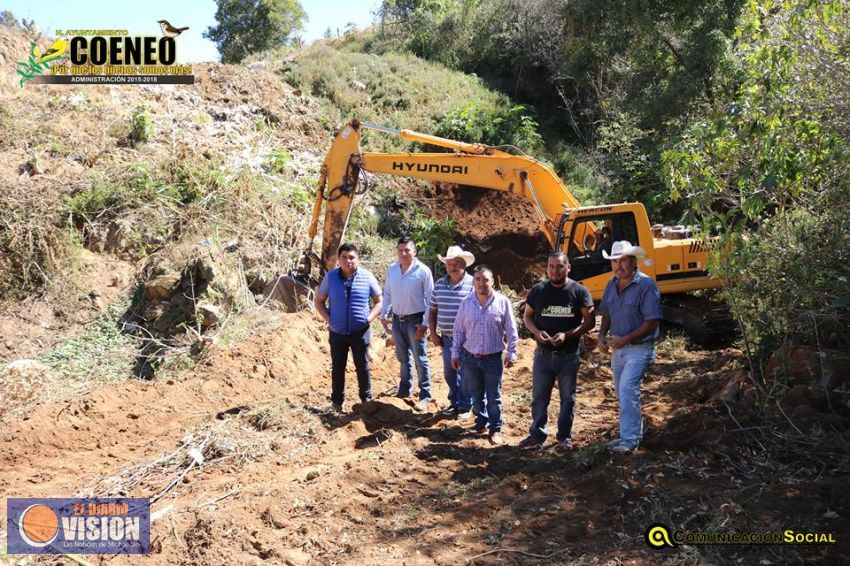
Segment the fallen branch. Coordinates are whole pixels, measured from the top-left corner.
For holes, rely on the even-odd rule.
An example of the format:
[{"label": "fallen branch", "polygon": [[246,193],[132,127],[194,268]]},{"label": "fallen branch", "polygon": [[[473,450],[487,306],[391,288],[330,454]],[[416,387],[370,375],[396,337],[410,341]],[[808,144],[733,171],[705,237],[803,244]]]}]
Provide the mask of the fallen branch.
[{"label": "fallen branch", "polygon": [[512,553],[534,558],[548,559],[569,550],[569,546],[545,555],[532,553],[516,549],[497,549],[485,552],[472,557],[467,560],[466,564],[471,564],[477,559],[485,556],[500,553]]},{"label": "fallen branch", "polygon": [[226,498],[239,492],[239,488],[234,488],[222,495],[216,498],[206,502],[198,505],[198,509],[205,506],[214,504]]}]

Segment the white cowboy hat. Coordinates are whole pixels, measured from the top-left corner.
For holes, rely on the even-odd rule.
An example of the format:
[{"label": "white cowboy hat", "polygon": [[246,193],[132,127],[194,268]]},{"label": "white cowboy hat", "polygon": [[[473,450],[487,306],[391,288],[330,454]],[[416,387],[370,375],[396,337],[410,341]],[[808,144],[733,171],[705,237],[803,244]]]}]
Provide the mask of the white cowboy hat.
[{"label": "white cowboy hat", "polygon": [[603,257],[610,260],[618,259],[624,256],[632,256],[641,261],[646,255],[645,250],[639,246],[633,246],[629,241],[617,241],[613,243],[610,256],[604,249],[602,253]]},{"label": "white cowboy hat", "polygon": [[459,246],[449,246],[445,256],[437,255],[438,259],[445,264],[448,260],[460,257],[464,259],[467,267],[471,266],[475,260],[474,255],[470,252],[465,251]]}]

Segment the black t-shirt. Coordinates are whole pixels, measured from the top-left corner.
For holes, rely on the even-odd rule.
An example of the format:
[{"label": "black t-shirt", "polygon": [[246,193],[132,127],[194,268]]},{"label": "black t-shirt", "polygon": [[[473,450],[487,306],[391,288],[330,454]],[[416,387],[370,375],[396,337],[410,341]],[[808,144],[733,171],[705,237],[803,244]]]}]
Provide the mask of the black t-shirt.
[{"label": "black t-shirt", "polygon": [[[526,303],[534,309],[533,321],[540,330],[546,332],[551,336],[557,333],[569,331],[581,325],[582,319],[581,308],[593,307],[593,301],[589,290],[581,284],[569,278],[563,287],[555,287],[548,281],[536,284],[530,291]],[[548,350],[575,351],[578,347],[578,339],[568,339],[558,348],[538,343],[543,348]]]}]

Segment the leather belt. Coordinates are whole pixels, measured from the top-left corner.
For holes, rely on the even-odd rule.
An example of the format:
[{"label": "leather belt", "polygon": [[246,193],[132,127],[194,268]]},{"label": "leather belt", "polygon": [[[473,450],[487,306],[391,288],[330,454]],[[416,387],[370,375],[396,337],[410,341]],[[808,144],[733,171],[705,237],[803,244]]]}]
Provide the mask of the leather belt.
[{"label": "leather belt", "polygon": [[502,351],[489,354],[474,354],[465,349],[464,348],[464,353],[468,356],[472,357],[476,359],[483,359],[487,360],[492,359],[500,359],[502,355]]},{"label": "leather belt", "polygon": [[422,321],[424,314],[424,310],[423,312],[408,314],[410,315],[399,315],[393,314],[394,318],[401,322],[406,322],[412,320]]}]

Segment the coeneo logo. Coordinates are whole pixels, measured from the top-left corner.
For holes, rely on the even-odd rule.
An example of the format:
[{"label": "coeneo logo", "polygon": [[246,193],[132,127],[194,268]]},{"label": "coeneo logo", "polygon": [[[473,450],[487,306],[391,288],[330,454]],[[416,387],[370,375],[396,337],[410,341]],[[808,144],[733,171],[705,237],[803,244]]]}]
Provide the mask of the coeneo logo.
[{"label": "coeneo logo", "polygon": [[163,20],[159,23],[163,36],[143,35],[130,35],[127,30],[99,29],[56,29],[56,35],[60,37],[44,52],[36,41],[31,42],[28,60],[17,62],[21,88],[27,82],[39,84],[193,84],[192,66],[177,64],[177,36],[188,28],[175,28]]},{"label": "coeneo logo", "polygon": [[8,515],[7,526],[8,554],[67,554],[72,553],[121,554],[146,554],[150,552],[150,505],[148,499],[129,498],[83,499],[59,498],[9,498],[7,502]]}]

